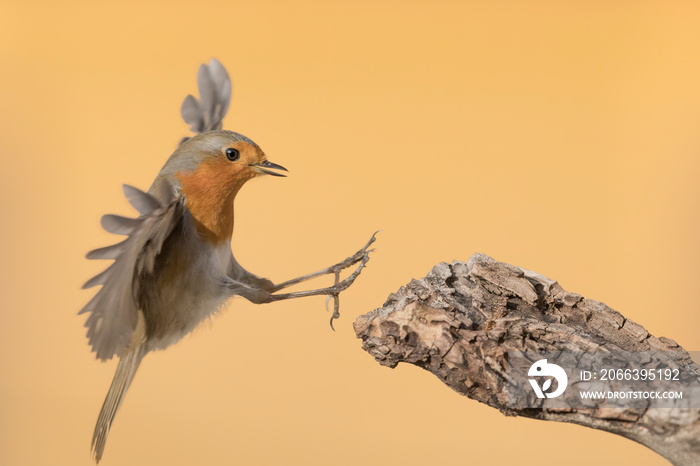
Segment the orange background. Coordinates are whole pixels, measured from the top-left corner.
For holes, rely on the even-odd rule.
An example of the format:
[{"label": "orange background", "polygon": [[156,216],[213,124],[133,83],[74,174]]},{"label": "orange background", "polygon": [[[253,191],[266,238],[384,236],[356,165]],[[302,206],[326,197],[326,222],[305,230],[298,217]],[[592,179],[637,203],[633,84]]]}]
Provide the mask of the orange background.
[{"label": "orange background", "polygon": [[147,356],[114,423],[103,465],[269,464],[540,464],[565,458],[568,464],[668,464],[648,449],[617,436],[576,426],[510,418],[452,392],[430,374],[415,367],[382,368],[362,349],[350,326],[356,316],[380,306],[402,284],[425,275],[434,264],[481,252],[557,279],[568,290],[603,301],[659,336],[671,337],[689,350],[700,350],[700,319],[695,292],[700,281],[700,156],[700,8],[697,1],[602,2],[297,1],[275,2],[22,2],[0,2],[0,131],[2,240],[0,244],[0,462],[4,465],[89,465],[92,429],[116,365],[93,360],[78,311],[94,293],[78,288],[106,264],[84,260],[84,252],[116,241],[98,226],[102,213],[134,214],[121,193],[121,182],[146,189],[181,137],[189,133],[178,112],[183,96],[196,91],[196,68],[214,55],[227,67],[234,81],[234,97],[225,127],[248,135],[291,174],[287,179],[264,178],[245,187],[237,200],[234,252],[245,268],[278,281],[318,269],[351,255],[377,229],[382,229],[369,267],[341,300],[341,318],[331,332],[322,297],[258,306],[236,298],[221,315],[173,348]]}]

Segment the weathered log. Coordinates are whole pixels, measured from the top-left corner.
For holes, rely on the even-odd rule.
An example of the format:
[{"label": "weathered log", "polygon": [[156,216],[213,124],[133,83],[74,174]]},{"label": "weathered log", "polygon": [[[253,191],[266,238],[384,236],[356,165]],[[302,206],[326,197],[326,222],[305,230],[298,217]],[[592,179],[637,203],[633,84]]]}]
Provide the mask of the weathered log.
[{"label": "weathered log", "polygon": [[567,292],[555,281],[533,272],[496,261],[482,254],[476,254],[466,262],[439,263],[424,279],[414,280],[391,295],[382,307],[358,318],[354,324],[355,331],[363,346],[380,364],[393,368],[400,362],[412,363],[431,372],[455,391],[499,410],[506,415],[573,423],[618,434],[643,444],[660,454],[676,465],[700,465],[700,409],[687,398],[672,407],[655,407],[654,402],[622,409],[604,400],[590,406],[574,408],[514,408],[508,398],[508,351],[560,352],[564,351],[655,352],[671,366],[683,368],[683,384],[696,388],[700,386],[700,369],[687,352],[671,339],[654,337],[641,326],[600,302]]}]

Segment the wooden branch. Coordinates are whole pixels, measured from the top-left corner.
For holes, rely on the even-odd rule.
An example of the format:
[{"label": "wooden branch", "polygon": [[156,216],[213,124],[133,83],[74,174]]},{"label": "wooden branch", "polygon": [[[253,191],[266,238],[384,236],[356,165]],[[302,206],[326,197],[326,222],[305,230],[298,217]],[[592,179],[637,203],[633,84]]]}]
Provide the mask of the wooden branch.
[{"label": "wooden branch", "polygon": [[671,365],[684,367],[684,383],[700,387],[700,368],[680,346],[668,338],[652,336],[642,327],[601,303],[564,290],[557,282],[536,273],[500,262],[482,254],[476,254],[467,262],[439,263],[424,279],[414,280],[389,297],[384,306],[358,318],[354,324],[355,331],[363,346],[380,364],[393,368],[400,362],[407,362],[428,370],[457,392],[495,408],[507,415],[574,423],[618,434],[647,446],[677,465],[700,465],[700,409],[688,405],[687,398],[672,408],[660,408],[649,402],[640,407],[620,408],[603,400],[583,408],[513,408],[508,399],[508,351],[665,351],[659,355]]}]

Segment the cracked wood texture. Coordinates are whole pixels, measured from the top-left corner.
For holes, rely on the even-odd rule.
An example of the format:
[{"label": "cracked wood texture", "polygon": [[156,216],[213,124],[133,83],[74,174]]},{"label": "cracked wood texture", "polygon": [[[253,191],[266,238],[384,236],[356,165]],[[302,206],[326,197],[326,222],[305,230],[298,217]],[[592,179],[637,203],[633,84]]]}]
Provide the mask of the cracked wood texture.
[{"label": "cracked wood texture", "polygon": [[690,370],[690,385],[700,385],[700,368],[690,359],[690,355],[671,339],[651,336],[645,329],[604,304],[566,291],[555,281],[533,272],[497,261],[483,254],[476,254],[467,262],[439,263],[424,279],[414,280],[389,297],[383,307],[361,316],[354,322],[354,329],[364,348],[381,364],[392,368],[402,361],[427,369],[455,391],[499,410],[506,415],[573,423],[621,435],[649,447],[676,465],[700,465],[700,410],[679,405],[673,408],[612,408],[602,403],[594,407],[558,409],[513,409],[508,406],[507,383],[507,351],[672,351],[661,355]]}]

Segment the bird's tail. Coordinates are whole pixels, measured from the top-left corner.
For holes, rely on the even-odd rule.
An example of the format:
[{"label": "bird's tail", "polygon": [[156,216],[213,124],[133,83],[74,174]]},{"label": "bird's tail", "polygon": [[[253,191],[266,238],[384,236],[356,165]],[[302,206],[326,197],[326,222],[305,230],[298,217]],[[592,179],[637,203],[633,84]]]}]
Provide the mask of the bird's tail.
[{"label": "bird's tail", "polygon": [[129,350],[120,360],[113,380],[100,412],[94,432],[92,442],[92,451],[95,460],[98,464],[104,452],[107,436],[116,413],[131,382],[137,370],[142,359],[146,353],[144,345],[138,345]]}]

